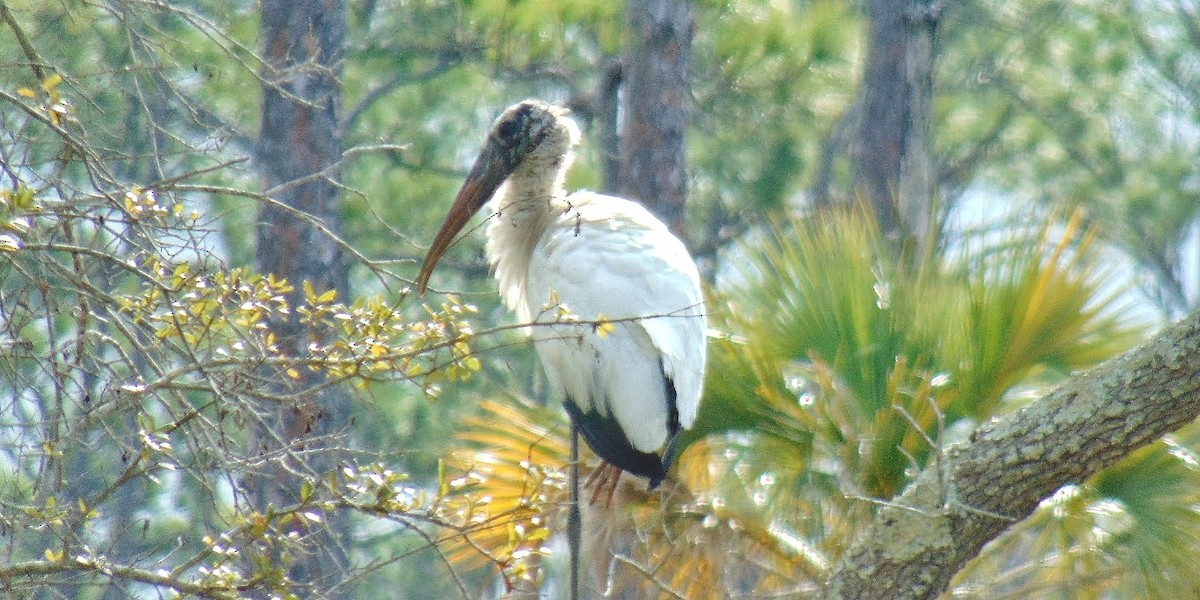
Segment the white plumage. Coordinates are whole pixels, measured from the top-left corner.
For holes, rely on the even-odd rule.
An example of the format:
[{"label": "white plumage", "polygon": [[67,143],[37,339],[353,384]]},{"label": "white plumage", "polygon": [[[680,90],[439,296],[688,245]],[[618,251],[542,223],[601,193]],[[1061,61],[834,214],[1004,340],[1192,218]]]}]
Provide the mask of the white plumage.
[{"label": "white plumage", "polygon": [[[473,214],[490,198],[493,214],[487,230],[487,254],[493,266],[503,300],[529,328],[552,395],[562,402],[594,451],[612,465],[649,479],[652,487],[661,481],[672,462],[676,435],[694,423],[701,393],[705,361],[705,325],[703,301],[696,267],[681,241],[641,205],[624,199],[590,192],[565,193],[562,184],[580,134],[564,109],[526,100],[507,109],[499,118],[427,256],[417,283],[422,292],[438,258]],[[570,316],[565,319],[558,306],[565,306]],[[596,327],[597,319],[612,327]]]}]

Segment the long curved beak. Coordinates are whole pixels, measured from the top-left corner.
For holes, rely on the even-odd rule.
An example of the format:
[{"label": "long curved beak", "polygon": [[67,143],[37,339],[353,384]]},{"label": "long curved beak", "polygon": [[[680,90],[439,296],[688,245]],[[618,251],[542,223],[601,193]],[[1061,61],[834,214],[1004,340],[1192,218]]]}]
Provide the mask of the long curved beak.
[{"label": "long curved beak", "polygon": [[487,202],[512,171],[515,165],[510,165],[491,143],[487,143],[473,165],[462,187],[458,193],[440,230],[431,245],[416,281],[419,293],[423,294],[427,287],[431,274],[439,259],[473,215]]}]

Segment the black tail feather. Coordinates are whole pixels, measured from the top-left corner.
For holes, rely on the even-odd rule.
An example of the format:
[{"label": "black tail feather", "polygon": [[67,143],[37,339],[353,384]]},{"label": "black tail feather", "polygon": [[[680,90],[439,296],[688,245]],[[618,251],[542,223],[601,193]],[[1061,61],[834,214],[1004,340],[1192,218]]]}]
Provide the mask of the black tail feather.
[{"label": "black tail feather", "polygon": [[564,405],[571,419],[579,429],[589,446],[601,459],[626,472],[649,479],[652,488],[657,486],[665,476],[665,470],[662,460],[657,454],[642,452],[634,448],[615,419],[603,417],[597,412],[584,413],[573,401],[567,400]]},{"label": "black tail feather", "polygon": [[680,427],[674,382],[664,375],[667,410],[667,443],[662,455],[639,451],[633,446],[615,418],[602,416],[597,412],[584,413],[574,401],[568,399],[564,405],[572,421],[576,425],[591,449],[603,460],[622,470],[649,479],[649,489],[655,489],[660,485],[675,458]]}]

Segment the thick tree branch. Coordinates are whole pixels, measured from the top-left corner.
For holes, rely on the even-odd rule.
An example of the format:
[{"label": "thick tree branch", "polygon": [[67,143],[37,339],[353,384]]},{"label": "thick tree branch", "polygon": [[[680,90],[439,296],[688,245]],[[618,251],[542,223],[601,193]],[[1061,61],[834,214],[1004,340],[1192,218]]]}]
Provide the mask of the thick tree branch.
[{"label": "thick tree branch", "polygon": [[1200,312],[1170,327],[1141,347],[1073,378],[1040,400],[1009,416],[984,423],[965,445],[950,447],[939,463],[929,467],[890,505],[881,510],[865,536],[848,551],[821,595],[825,598],[937,598],[947,587],[952,577],[989,541],[1031,513],[1041,501],[1063,485],[1080,482],[1146,444],[1193,421],[1200,412]]}]

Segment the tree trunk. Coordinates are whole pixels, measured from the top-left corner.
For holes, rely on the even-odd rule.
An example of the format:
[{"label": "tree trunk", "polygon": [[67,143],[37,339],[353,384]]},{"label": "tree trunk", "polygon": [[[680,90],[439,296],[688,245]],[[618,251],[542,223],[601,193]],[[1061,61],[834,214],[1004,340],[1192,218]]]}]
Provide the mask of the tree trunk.
[{"label": "tree trunk", "polygon": [[856,190],[873,208],[885,233],[898,242],[913,240],[920,242],[928,240],[935,217],[930,132],[933,63],[935,58],[935,34],[941,8],[941,0],[869,0],[867,4],[868,28],[868,51],[858,107],[857,131],[850,145]]},{"label": "tree trunk", "polygon": [[620,88],[623,75],[621,62],[611,61],[605,65],[596,88],[594,118],[597,144],[601,155],[602,189],[604,193],[615,194],[619,193],[621,161],[619,122]]},{"label": "tree trunk", "polygon": [[956,573],[991,540],[1032,513],[1040,501],[1064,485],[1081,482],[1139,448],[1193,421],[1200,412],[1200,312],[1166,329],[1147,344],[1073,378],[1042,399],[1009,416],[983,424],[964,445],[953,446],[886,507],[881,509],[865,535],[846,553],[820,598],[859,598],[932,599],[940,596]]},{"label": "tree trunk", "polygon": [[625,96],[619,183],[617,188],[621,195],[641,202],[668,225],[675,234],[684,237],[685,227],[686,166],[684,152],[684,139],[689,91],[689,75],[693,26],[693,12],[690,0],[649,0],[629,3],[627,19],[630,27],[631,45],[623,72]]},{"label": "tree trunk", "polygon": [[[312,222],[319,222],[335,233],[338,228],[339,193],[336,182],[342,146],[338,125],[341,91],[339,85],[345,39],[345,8],[342,0],[263,0],[261,12],[263,55],[267,63],[263,73],[262,125],[257,151],[257,163],[267,195],[279,204],[265,203],[258,214],[257,270],[285,278],[297,289],[289,300],[293,307],[303,302],[303,282],[308,281],[318,294],[335,289],[342,300],[348,292],[347,270],[340,248]],[[248,485],[260,511],[269,505],[284,506],[298,502],[302,477],[328,474],[338,463],[337,439],[348,421],[349,395],[338,386],[294,396],[298,390],[310,390],[321,383],[321,375],[302,368],[293,388],[280,390],[290,399],[279,404],[272,431],[259,431],[257,443],[264,456],[281,456]],[[338,515],[325,515],[326,529],[296,530],[309,538],[308,552],[291,563],[288,576],[301,585],[312,586],[311,598],[343,578],[348,521]],[[272,323],[281,353],[302,357],[313,334],[299,323],[294,309],[287,320]]]}]

